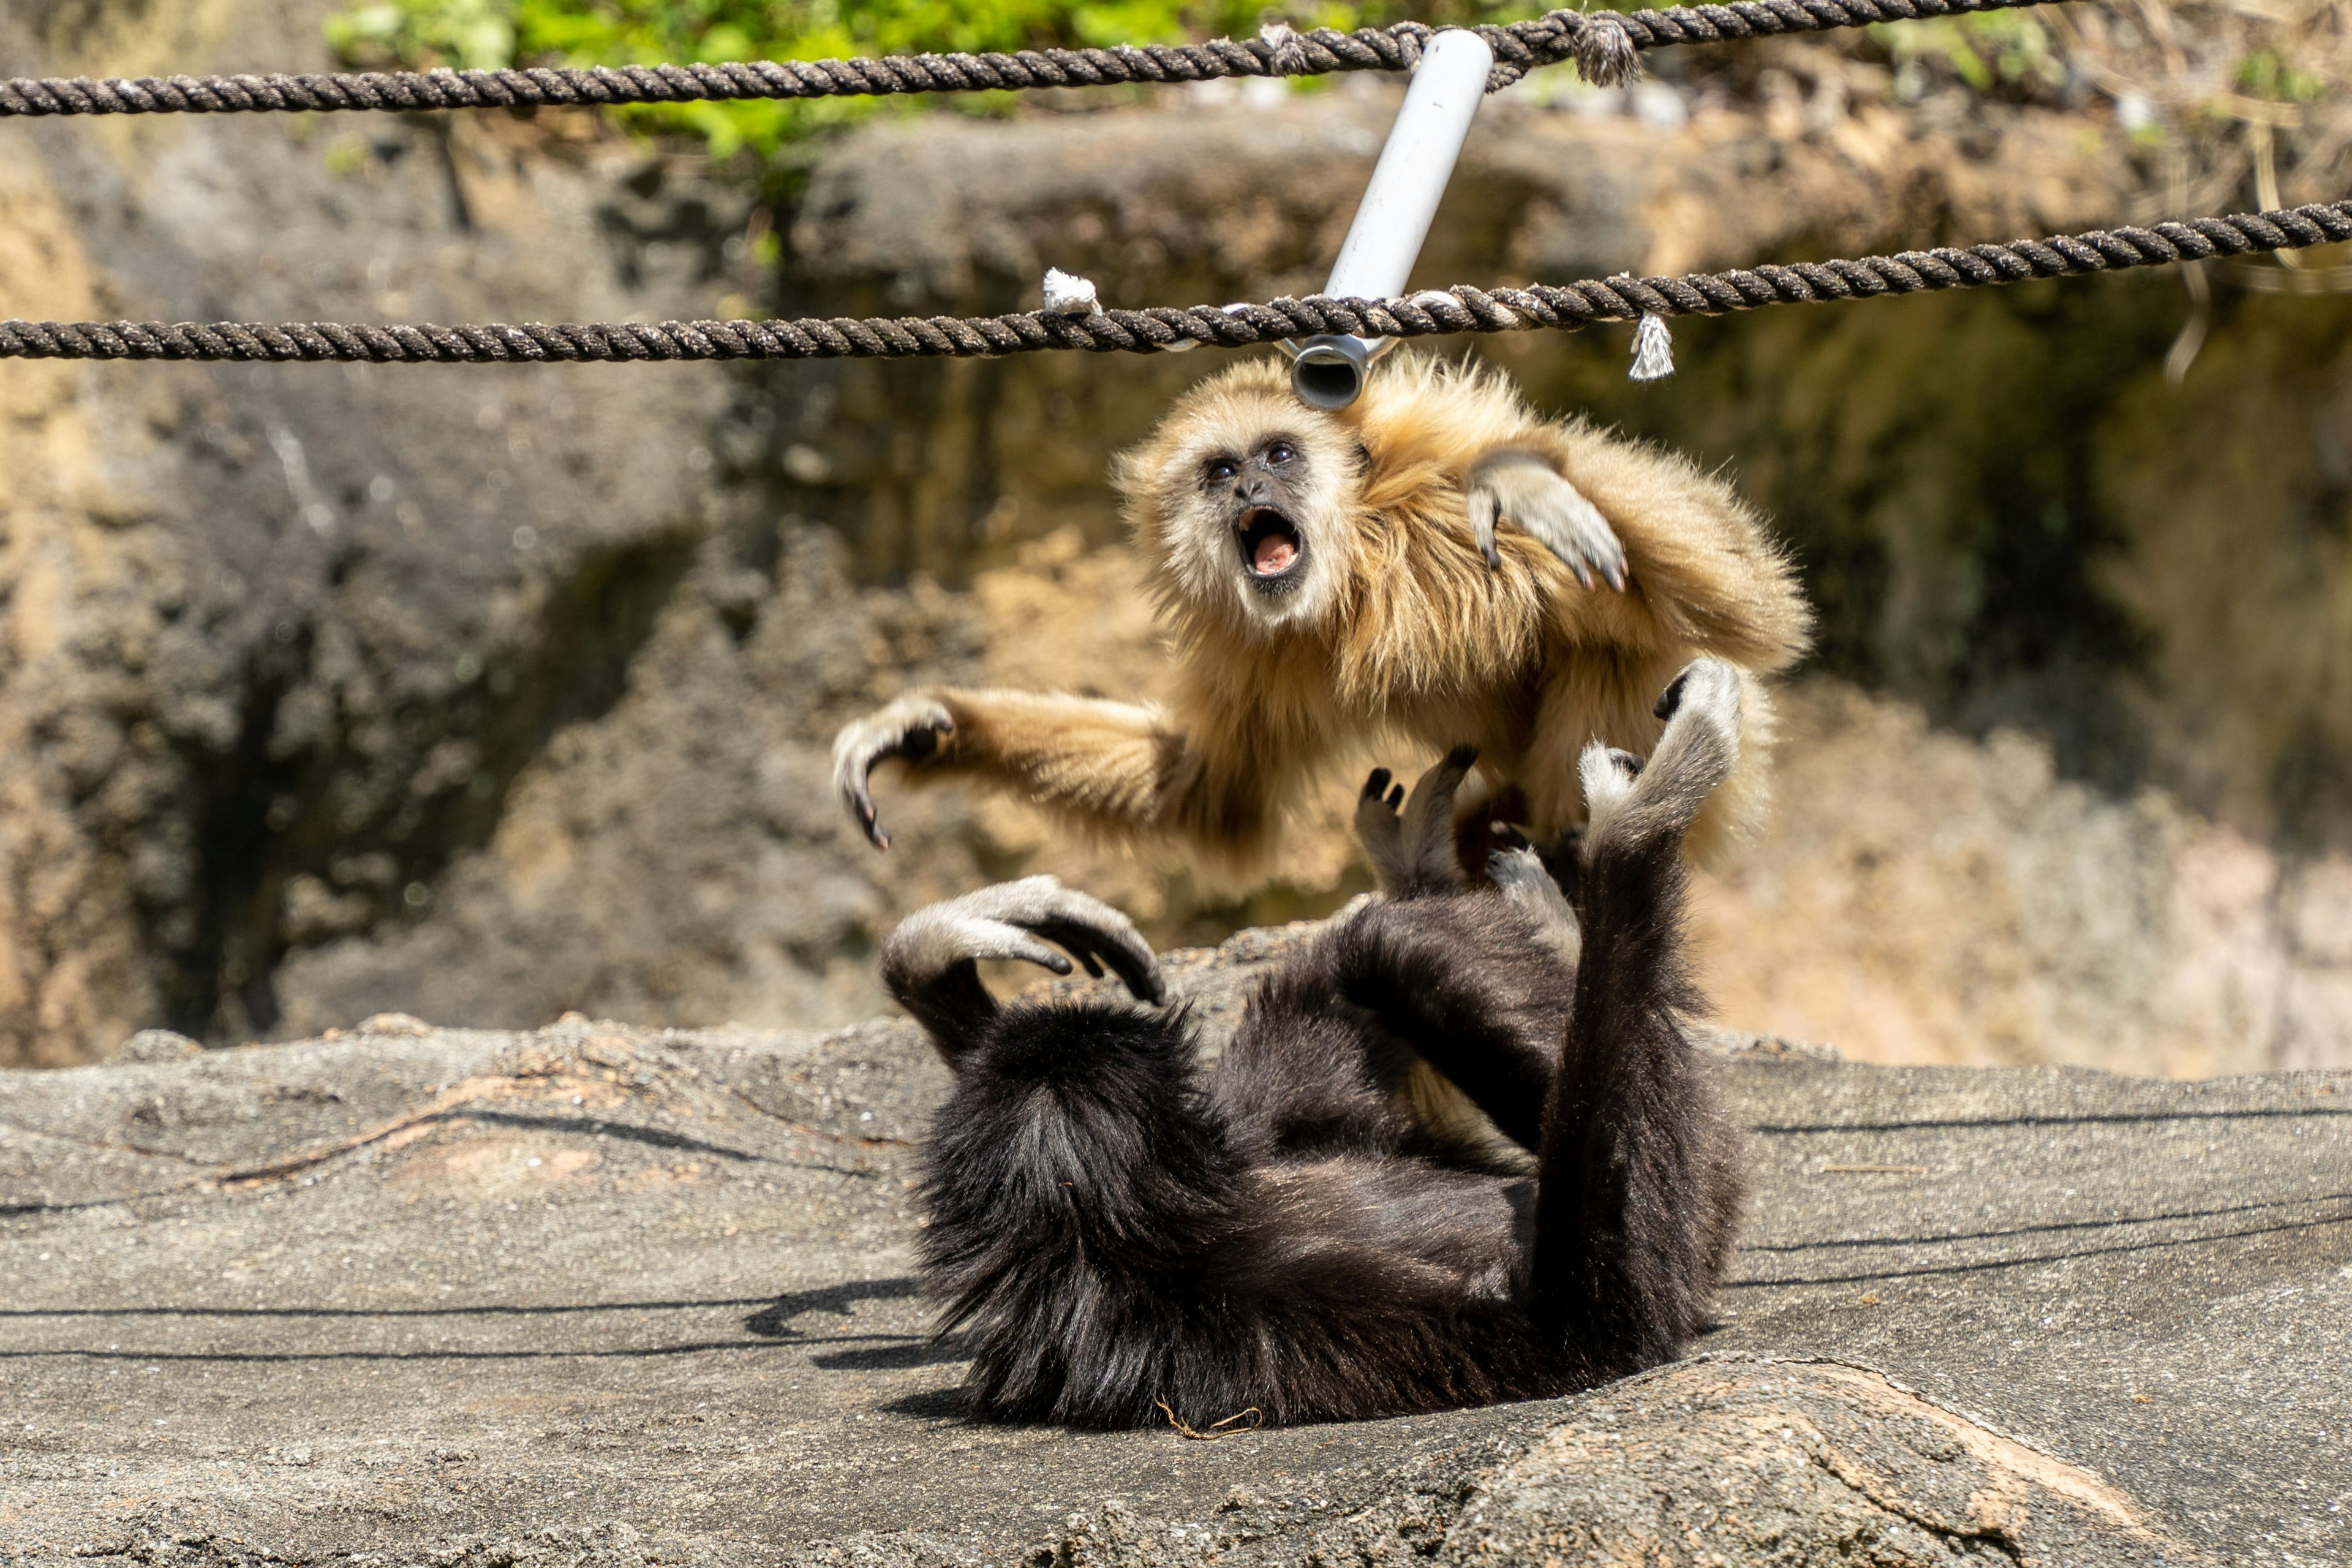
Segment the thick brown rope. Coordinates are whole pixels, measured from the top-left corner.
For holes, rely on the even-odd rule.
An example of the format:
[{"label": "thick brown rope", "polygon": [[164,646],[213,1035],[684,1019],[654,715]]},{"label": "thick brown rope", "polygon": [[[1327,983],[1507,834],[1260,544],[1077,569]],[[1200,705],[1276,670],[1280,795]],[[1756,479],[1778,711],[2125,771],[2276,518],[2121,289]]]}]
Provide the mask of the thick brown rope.
[{"label": "thick brown rope", "polygon": [[644,323],[418,325],[0,321],[0,358],[338,361],[445,363],[987,356],[1045,350],[1150,353],[1206,344],[1233,348],[1325,332],[1382,338],[1559,328],[1653,315],[1717,314],[1769,305],[1904,294],[2156,266],[2352,240],[2352,201],[2031,240],[1668,278],[1616,277],[1571,284],[1486,290],[1465,286],[1395,300],[1280,299],[1266,304],[1099,311],[1083,316],[1035,311],[980,318],[818,319]]},{"label": "thick brown rope", "polygon": [[[1269,30],[1257,38],[1194,44],[835,59],[602,68],[121,79],[22,79],[0,80],[0,115],[445,110],[865,96],[1192,81],[1229,77],[1311,76],[1344,71],[1411,69],[1434,28],[1405,21],[1385,28]],[[1573,58],[1588,79],[1614,83],[1637,72],[1634,50],[1668,45],[1724,41],[2052,4],[2058,0],[1736,0],[1735,4],[1623,13],[1558,10],[1538,19],[1477,28],[1496,54],[1489,90],[1513,83],[1531,68]]]}]

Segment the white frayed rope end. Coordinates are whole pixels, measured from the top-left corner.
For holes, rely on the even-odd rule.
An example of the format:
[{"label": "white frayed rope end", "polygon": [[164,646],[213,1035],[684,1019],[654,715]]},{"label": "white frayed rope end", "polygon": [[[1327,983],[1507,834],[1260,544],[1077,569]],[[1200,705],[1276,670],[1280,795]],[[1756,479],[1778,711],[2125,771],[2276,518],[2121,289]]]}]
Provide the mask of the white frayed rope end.
[{"label": "white frayed rope end", "polygon": [[1045,311],[1073,315],[1087,315],[1098,312],[1100,308],[1096,283],[1085,278],[1066,273],[1056,268],[1049,268],[1045,277],[1043,287],[1043,307]]},{"label": "white frayed rope end", "polygon": [[1675,374],[1671,333],[1664,318],[1654,312],[1645,312],[1640,317],[1635,332],[1633,362],[1629,371],[1630,378],[1638,382],[1650,382],[1664,379]]}]

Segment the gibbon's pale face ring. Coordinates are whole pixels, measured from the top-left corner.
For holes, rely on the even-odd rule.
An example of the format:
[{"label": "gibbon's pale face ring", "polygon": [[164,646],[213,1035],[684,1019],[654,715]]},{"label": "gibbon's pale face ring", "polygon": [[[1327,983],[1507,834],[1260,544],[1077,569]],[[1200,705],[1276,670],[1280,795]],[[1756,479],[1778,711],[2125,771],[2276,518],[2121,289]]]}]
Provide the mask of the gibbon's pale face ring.
[{"label": "gibbon's pale face ring", "polygon": [[1213,410],[1164,458],[1151,487],[1163,525],[1162,548],[1187,596],[1204,605],[1218,605],[1245,624],[1267,628],[1319,618],[1332,600],[1346,571],[1345,494],[1353,479],[1352,447],[1323,420],[1290,400],[1239,398]]}]

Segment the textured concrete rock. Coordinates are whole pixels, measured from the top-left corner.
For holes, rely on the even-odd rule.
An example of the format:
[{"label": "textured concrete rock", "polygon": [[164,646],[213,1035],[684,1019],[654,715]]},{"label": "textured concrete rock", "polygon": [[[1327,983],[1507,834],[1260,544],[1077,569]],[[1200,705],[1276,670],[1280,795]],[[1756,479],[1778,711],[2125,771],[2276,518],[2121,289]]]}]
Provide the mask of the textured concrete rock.
[{"label": "textured concrete rock", "polygon": [[[389,1016],[340,1038],[0,1079],[0,1555],[10,1561],[509,1563],[1412,1562],[1960,1563],[2346,1562],[2352,1458],[2341,1377],[2352,1334],[2352,1075],[2304,1073],[2178,1085],[2065,1069],[1896,1069],[1846,1064],[1782,1042],[1726,1039],[1721,1081],[1749,1137],[1755,1187],[1742,1247],[1699,1360],[1565,1401],[1192,1442],[1170,1430],[1100,1435],[966,1426],[951,1414],[960,1349],[930,1338],[910,1271],[912,1149],[945,1079],[910,1026],[883,1021],[825,1036],[637,1030],[573,1019],[531,1034],[440,1030]],[[1294,932],[1257,932],[1171,964],[1213,1036],[1229,1027],[1249,973]]]}]

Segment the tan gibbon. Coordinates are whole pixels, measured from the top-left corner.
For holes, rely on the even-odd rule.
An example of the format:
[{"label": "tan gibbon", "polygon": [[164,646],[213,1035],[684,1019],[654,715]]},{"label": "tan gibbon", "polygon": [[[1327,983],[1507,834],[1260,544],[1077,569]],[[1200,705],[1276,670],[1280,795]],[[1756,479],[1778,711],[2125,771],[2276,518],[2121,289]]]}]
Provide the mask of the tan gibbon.
[{"label": "tan gibbon", "polygon": [[1589,741],[1645,755],[1658,741],[1657,694],[1691,660],[1711,656],[1741,672],[1739,764],[1698,818],[1690,846],[1699,855],[1757,826],[1765,809],[1771,710],[1759,679],[1787,668],[1806,650],[1811,617],[1787,559],[1727,483],[1675,455],[1570,420],[1538,418],[1500,374],[1401,353],[1376,365],[1358,403],[1328,413],[1301,403],[1277,361],[1244,363],[1192,389],[1114,475],[1179,662],[1166,707],[1029,691],[937,689],[914,693],[845,727],[835,742],[835,786],[875,846],[887,847],[868,784],[876,765],[895,759],[918,779],[971,778],[1027,798],[1078,829],[1120,840],[1176,842],[1227,875],[1244,876],[1261,862],[1312,779],[1382,744],[1475,749],[1483,791],[1465,790],[1465,815],[1517,823],[1544,842],[1585,818],[1577,761]]}]

